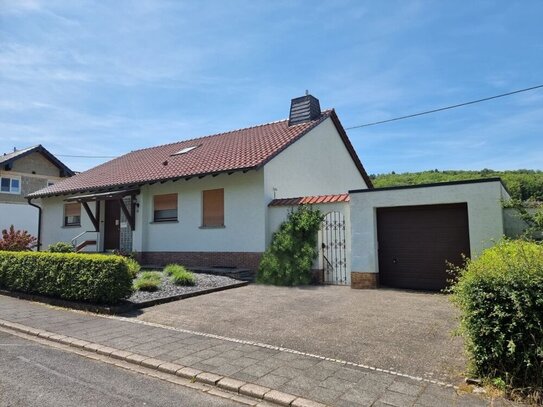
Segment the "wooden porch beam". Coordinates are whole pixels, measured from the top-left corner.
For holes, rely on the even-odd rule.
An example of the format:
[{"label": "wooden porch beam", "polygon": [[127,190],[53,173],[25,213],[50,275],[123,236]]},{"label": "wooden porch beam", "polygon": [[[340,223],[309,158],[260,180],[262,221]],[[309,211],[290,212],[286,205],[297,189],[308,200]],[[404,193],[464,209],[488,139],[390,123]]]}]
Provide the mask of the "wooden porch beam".
[{"label": "wooden porch beam", "polygon": [[90,209],[90,208],[87,202],[83,202],[81,203],[91,221],[92,222],[95,229],[95,231],[99,232],[99,223],[97,219]]},{"label": "wooden porch beam", "polygon": [[121,199],[119,200],[122,211],[128,221],[132,231],[136,230],[135,229],[135,220],[133,214],[130,214],[123,199]]}]

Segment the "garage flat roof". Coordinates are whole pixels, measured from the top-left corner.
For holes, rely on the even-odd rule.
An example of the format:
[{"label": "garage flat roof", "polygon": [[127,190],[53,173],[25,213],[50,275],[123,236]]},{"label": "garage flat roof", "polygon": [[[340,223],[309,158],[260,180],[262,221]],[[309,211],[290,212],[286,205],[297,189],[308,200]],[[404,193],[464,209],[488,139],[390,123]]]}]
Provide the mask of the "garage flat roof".
[{"label": "garage flat roof", "polygon": [[407,185],[387,187],[367,189],[363,189],[349,190],[349,194],[358,193],[363,193],[385,191],[393,190],[410,189],[429,187],[434,187],[455,185],[470,184],[477,183],[496,182],[500,182],[506,191],[508,191],[500,177],[492,177],[486,178],[453,181],[430,183],[424,184]]}]

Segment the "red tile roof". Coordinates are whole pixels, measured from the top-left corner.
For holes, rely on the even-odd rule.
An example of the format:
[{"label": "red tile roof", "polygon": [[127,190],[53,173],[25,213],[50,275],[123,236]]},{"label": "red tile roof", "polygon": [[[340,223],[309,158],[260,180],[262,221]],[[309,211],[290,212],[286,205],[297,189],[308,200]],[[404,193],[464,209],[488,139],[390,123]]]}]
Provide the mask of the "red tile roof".
[{"label": "red tile roof", "polygon": [[[138,186],[158,181],[173,180],[226,172],[242,171],[260,168],[291,144],[329,117],[333,120],[345,144],[366,182],[372,183],[365,172],[334,111],[329,110],[322,113],[319,119],[288,127],[288,120],[280,121],[199,138],[144,149],[131,152],[29,195],[32,198],[86,192],[97,192]],[[176,155],[181,149],[198,146],[187,153]]]},{"label": "red tile roof", "polygon": [[285,198],[275,199],[270,202],[268,206],[291,206],[307,204],[324,204],[328,203],[349,202],[350,198],[349,193],[343,194],[329,195],[309,196],[293,198]]}]

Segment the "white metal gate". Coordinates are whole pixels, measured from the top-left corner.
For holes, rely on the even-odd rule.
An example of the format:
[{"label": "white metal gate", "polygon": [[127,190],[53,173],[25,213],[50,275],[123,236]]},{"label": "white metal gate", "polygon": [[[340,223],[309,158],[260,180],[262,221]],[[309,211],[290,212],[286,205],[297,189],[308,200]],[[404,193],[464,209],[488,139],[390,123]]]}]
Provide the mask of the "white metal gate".
[{"label": "white metal gate", "polygon": [[326,214],[321,226],[322,238],[322,243],[321,247],[322,257],[322,261],[324,272],[324,284],[348,285],[347,272],[346,243],[346,225],[344,216],[341,212],[335,211]]}]

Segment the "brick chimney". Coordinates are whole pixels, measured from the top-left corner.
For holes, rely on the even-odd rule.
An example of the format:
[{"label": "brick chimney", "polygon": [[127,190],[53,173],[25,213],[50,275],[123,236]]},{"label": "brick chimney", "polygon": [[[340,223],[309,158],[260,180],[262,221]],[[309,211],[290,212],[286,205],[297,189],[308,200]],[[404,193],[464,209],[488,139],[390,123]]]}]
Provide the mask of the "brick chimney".
[{"label": "brick chimney", "polygon": [[289,120],[288,124],[289,126],[307,122],[314,120],[320,117],[321,113],[320,104],[318,99],[311,95],[306,92],[306,95],[301,97],[295,98],[291,100],[291,104],[290,111]]}]

